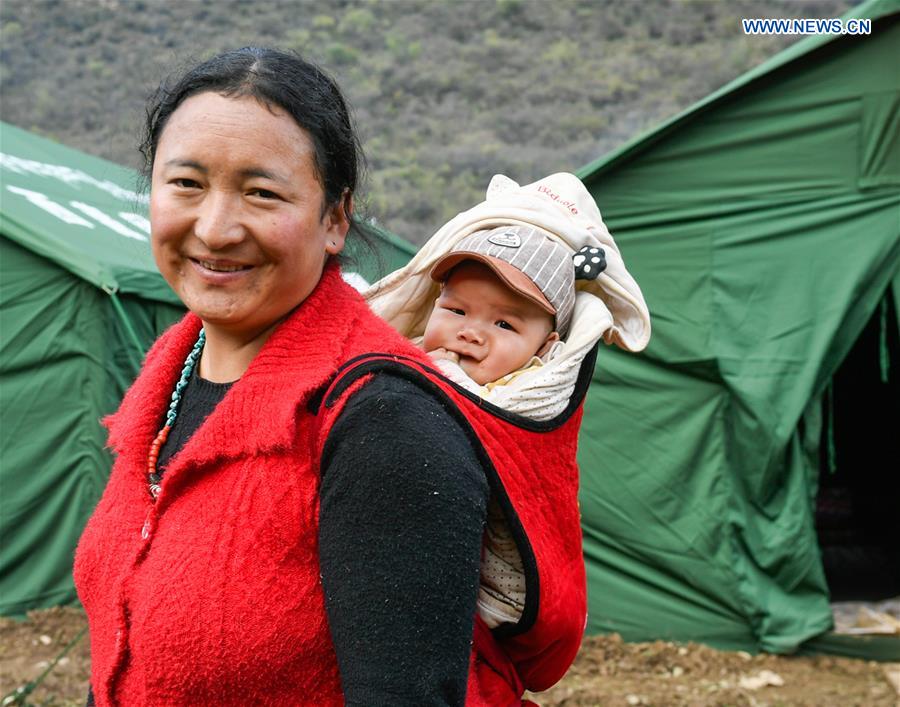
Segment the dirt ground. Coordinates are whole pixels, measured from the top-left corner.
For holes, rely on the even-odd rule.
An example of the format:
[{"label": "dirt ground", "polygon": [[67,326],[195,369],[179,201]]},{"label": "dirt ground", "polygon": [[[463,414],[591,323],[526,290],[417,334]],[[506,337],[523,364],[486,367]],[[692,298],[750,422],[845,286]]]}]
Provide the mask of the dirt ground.
[{"label": "dirt ground", "polygon": [[[587,638],[576,662],[563,681],[549,691],[530,697],[544,707],[625,706],[642,705],[706,707],[723,706],[898,707],[900,699],[888,676],[892,670],[900,690],[900,665],[886,665],[848,659],[827,657],[797,658],[718,651],[702,645],[661,642],[626,644],[617,635]],[[26,696],[8,697],[18,688],[39,676],[85,626],[84,612],[72,607],[32,612],[24,623],[0,618],[0,703],[5,707],[12,704],[61,707],[84,704],[89,676],[89,654],[87,636],[81,639],[45,678],[39,687]]]}]

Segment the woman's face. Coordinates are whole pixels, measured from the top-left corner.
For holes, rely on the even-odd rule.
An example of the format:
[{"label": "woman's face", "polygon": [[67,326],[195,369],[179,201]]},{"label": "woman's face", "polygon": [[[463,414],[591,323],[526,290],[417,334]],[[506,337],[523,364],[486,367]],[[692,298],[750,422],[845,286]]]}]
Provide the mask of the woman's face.
[{"label": "woman's face", "polygon": [[264,105],[252,97],[229,98],[208,91],[186,99],[171,116],[158,142],[152,174],[150,208],[153,253],[159,270],[187,307],[204,321],[205,326],[249,342],[276,325],[311,293],[320,279],[327,256],[341,252],[349,225],[342,204],[323,209],[325,195],[314,170],[314,146],[306,133],[281,109]]}]

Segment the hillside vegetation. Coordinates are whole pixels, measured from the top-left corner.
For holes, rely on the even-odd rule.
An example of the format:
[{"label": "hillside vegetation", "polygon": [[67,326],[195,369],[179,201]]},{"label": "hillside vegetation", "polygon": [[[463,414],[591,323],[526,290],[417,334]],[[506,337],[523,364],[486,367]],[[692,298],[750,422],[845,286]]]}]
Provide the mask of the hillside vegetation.
[{"label": "hillside vegetation", "polygon": [[795,37],[744,37],[739,23],[742,17],[837,17],[854,3],[849,0],[772,1],[574,0],[269,0],[204,2],[197,0],[4,0],[0,5],[0,118],[88,152],[139,168],[136,147],[144,101],[161,77],[187,63],[225,48],[261,44],[296,50],[324,65],[339,81],[351,100],[369,160],[368,217],[419,244],[447,219],[481,199],[490,176],[500,171],[523,183],[557,170],[573,171],[699,99],[782,49]]}]

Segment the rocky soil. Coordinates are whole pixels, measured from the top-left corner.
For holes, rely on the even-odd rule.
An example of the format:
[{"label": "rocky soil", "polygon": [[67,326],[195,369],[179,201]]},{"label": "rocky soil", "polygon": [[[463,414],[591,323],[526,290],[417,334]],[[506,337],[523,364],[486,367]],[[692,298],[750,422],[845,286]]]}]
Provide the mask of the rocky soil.
[{"label": "rocky soil", "polygon": [[[549,691],[529,697],[543,707],[622,706],[644,705],[705,707],[722,706],[774,707],[791,705],[817,707],[897,707],[900,687],[900,665],[886,665],[833,657],[790,657],[718,651],[702,645],[661,642],[627,644],[616,635],[588,637],[576,662],[563,681]],[[85,627],[84,613],[74,607],[32,612],[24,623],[0,618],[0,701],[4,707],[15,704],[65,707],[84,704],[89,676],[89,653],[86,635],[72,647],[29,695],[15,694],[15,690],[39,677]]]}]

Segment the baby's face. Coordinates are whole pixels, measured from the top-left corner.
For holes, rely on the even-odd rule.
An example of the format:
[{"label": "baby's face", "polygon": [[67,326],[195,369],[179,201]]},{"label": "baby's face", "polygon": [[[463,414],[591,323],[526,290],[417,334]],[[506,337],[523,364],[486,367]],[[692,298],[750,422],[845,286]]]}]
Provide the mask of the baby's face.
[{"label": "baby's face", "polygon": [[522,367],[535,355],[542,355],[557,337],[553,329],[553,317],[534,303],[509,288],[485,265],[467,260],[452,270],[441,291],[424,333],[424,348],[428,352],[443,348],[458,355],[460,368],[479,385],[486,384]]}]

